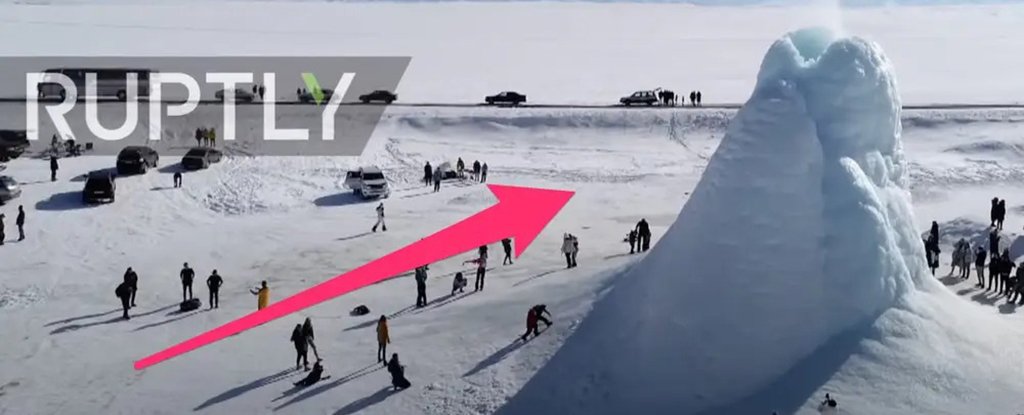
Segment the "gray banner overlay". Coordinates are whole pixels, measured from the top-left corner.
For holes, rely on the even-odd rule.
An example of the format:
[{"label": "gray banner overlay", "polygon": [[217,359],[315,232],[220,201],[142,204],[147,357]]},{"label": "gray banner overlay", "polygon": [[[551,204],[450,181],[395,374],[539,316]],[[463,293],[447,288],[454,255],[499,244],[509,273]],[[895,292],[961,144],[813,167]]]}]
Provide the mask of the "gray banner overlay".
[{"label": "gray banner overlay", "polygon": [[[78,145],[92,145],[87,154],[112,155],[129,145],[144,145],[154,148],[162,155],[180,155],[197,146],[196,129],[214,129],[214,145],[225,152],[250,155],[305,156],[319,155],[356,156],[361,154],[381,117],[386,105],[376,102],[362,104],[358,97],[376,90],[394,92],[410,61],[408,57],[255,57],[0,57],[0,96],[16,100],[4,104],[0,113],[0,129],[26,130],[39,140],[31,143],[33,149],[48,148],[55,133],[62,140],[74,139]],[[208,78],[223,75],[253,77],[228,89],[244,90],[232,101],[217,94],[227,87]],[[129,88],[124,80],[124,70],[146,72],[139,84],[135,101],[120,90]],[[198,97],[189,95],[188,87],[167,80],[174,74],[185,74],[198,84]],[[76,80],[73,93],[52,82],[55,72]],[[96,94],[87,94],[83,73],[97,73]],[[188,99],[195,108],[183,115],[170,115],[168,111],[186,104]],[[316,95],[309,74],[320,88],[333,91],[336,97]],[[112,131],[133,122],[134,128],[124,128],[117,134],[97,132],[97,125]],[[162,80],[160,101],[150,95],[157,80]],[[56,118],[64,118],[70,134],[62,134]],[[324,121],[333,121],[334,134],[324,134]],[[264,97],[252,93],[253,85],[264,86]],[[160,122],[153,122],[150,113],[159,108]],[[62,106],[66,113],[62,116],[49,114]],[[46,72],[43,76],[29,80],[27,74]],[[233,124],[234,140],[225,140]],[[40,89],[37,82],[47,85]]]}]

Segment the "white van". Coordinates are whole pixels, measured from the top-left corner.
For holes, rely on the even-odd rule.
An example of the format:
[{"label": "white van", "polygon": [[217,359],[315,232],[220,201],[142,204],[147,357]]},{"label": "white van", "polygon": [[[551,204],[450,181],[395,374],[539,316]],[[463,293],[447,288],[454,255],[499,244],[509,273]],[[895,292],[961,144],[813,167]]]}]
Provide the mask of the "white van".
[{"label": "white van", "polygon": [[389,196],[390,190],[388,183],[382,171],[377,166],[368,166],[347,172],[346,178],[344,184],[348,188],[352,189],[354,193],[361,196],[366,199],[375,198],[385,198]]}]

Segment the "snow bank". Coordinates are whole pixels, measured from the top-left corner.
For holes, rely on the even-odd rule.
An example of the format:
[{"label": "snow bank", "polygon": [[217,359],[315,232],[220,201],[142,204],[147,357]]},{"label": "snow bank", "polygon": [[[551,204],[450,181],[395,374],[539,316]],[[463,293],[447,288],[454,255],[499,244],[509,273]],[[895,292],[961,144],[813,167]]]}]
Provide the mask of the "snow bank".
[{"label": "snow bank", "polygon": [[900,105],[891,66],[876,44],[857,38],[838,38],[824,29],[808,29],[788,34],[773,45],[764,58],[753,95],[736,116],[692,196],[658,246],[601,301],[563,348],[505,409],[510,413],[530,413],[539,407],[548,413],[620,414],[639,407],[650,413],[691,413],[711,411],[750,396],[776,382],[797,364],[842,332],[868,325],[916,286],[935,284],[925,273],[923,249],[914,226],[900,138]]}]

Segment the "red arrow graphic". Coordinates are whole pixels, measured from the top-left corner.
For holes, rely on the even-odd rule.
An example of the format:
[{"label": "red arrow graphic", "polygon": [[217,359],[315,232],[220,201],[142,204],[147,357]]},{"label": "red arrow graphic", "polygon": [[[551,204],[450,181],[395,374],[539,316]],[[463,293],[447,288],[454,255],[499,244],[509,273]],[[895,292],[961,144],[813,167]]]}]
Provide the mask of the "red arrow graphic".
[{"label": "red arrow graphic", "polygon": [[419,241],[359,267],[349,272],[335,277],[252,313],[135,362],[135,369],[140,370],[273,320],[423,265],[439,261],[509,237],[515,238],[515,257],[519,257],[543,229],[573,196],[574,192],[566,191],[497,185],[487,185],[498,199],[498,203],[460,222]]}]

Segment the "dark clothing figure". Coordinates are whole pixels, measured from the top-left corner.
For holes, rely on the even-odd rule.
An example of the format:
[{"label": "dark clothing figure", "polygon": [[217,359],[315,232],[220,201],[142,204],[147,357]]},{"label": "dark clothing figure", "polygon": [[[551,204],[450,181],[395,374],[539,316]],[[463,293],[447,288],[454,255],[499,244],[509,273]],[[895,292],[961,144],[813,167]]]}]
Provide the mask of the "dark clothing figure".
[{"label": "dark clothing figure", "polygon": [[215,269],[212,274],[208,278],[206,282],[209,289],[209,308],[219,308],[219,290],[223,282],[222,278],[218,275]]},{"label": "dark clothing figure", "polygon": [[201,128],[197,128],[194,133],[194,137],[197,143],[197,147],[201,147],[203,145],[203,141],[205,137],[205,135],[202,129]]},{"label": "dark clothing figure", "polygon": [[57,179],[57,172],[59,168],[57,158],[54,154],[50,158],[51,181],[56,181]]},{"label": "dark clothing figure", "polygon": [[1003,284],[1003,288],[1002,292],[1008,296],[1013,288],[1010,283],[1010,276],[1016,266],[1016,265],[1009,257],[1008,249],[1003,252],[1000,259],[1001,269],[1000,279]]},{"label": "dark clothing figure", "polygon": [[691,106],[696,106],[696,93],[695,91],[691,91],[689,95],[690,100],[691,102]]},{"label": "dark clothing figure", "polygon": [[488,164],[484,163],[481,168],[481,172],[480,181],[481,183],[485,183],[487,179],[488,169]]},{"label": "dark clothing figure", "polygon": [[457,291],[459,293],[464,293],[464,287],[468,284],[462,272],[457,272],[454,277],[452,290],[451,295],[455,295]]},{"label": "dark clothing figure", "polygon": [[311,321],[310,317],[307,317],[304,322],[302,326],[302,334],[304,338],[305,338],[309,348],[311,348],[317,361],[320,361],[319,355],[314,341],[315,339],[313,327]]},{"label": "dark clothing figure", "polygon": [[484,281],[486,273],[486,265],[487,257],[485,253],[482,253],[481,256],[476,259],[464,262],[464,263],[473,263],[477,264],[477,267],[475,281],[475,287],[474,291],[481,291],[484,287]]},{"label": "dark clothing figure", "polygon": [[1005,199],[999,201],[996,207],[996,230],[1002,231],[1003,227],[1003,223],[1005,218],[1006,210]]},{"label": "dark clothing figure", "polygon": [[990,216],[990,221],[991,219],[990,227],[995,227],[997,220],[998,216],[997,212],[999,200],[998,197],[991,199]]},{"label": "dark clothing figure", "polygon": [[2,214],[0,214],[0,246],[2,246],[6,237],[5,232],[5,227],[4,220],[5,216]]},{"label": "dark clothing figure", "polygon": [[473,176],[474,180],[479,180],[479,176],[481,167],[479,161],[474,161],[473,166]]},{"label": "dark clothing figure", "polygon": [[430,186],[433,176],[433,170],[429,162],[427,162],[424,167],[424,174],[423,179],[426,186]]},{"label": "dark clothing figure", "polygon": [[129,267],[126,272],[124,276],[124,282],[128,283],[131,291],[130,296],[130,306],[135,308],[135,299],[138,288],[138,277],[136,273]]},{"label": "dark clothing figure", "polygon": [[1019,300],[1024,304],[1024,262],[1017,266],[1017,271],[1014,279],[1015,283],[1012,294],[1008,302],[1011,303],[1017,302]]},{"label": "dark clothing figure", "polygon": [[702,106],[702,93],[699,91],[697,91],[696,94],[696,98],[697,106]]},{"label": "dark clothing figure", "polygon": [[416,306],[418,308],[423,307],[427,305],[426,292],[426,287],[427,273],[424,267],[420,266],[415,269],[415,277],[417,289],[417,293]]},{"label": "dark clothing figure", "polygon": [[318,360],[314,365],[311,371],[307,375],[304,379],[294,383],[295,387],[306,387],[310,386],[323,379],[329,379],[330,376],[323,377],[323,368],[322,364]]},{"label": "dark clothing figure", "polygon": [[265,99],[264,98],[266,90],[265,86],[261,85],[260,85],[258,89],[258,95],[261,101]]},{"label": "dark clothing figure", "polygon": [[439,192],[441,187],[441,183],[443,178],[442,175],[443,174],[441,170],[436,170],[434,171],[433,180],[433,185],[434,183],[433,191],[435,192]]},{"label": "dark clothing figure", "polygon": [[[183,292],[183,301],[193,298],[192,288],[195,272],[185,264],[183,269],[180,272],[180,279],[182,284]],[[187,296],[185,295],[187,290]]]},{"label": "dark clothing figure", "polygon": [[987,253],[981,246],[978,246],[977,250],[975,253],[975,266],[978,279],[979,282],[976,286],[980,288],[984,288],[984,270]]},{"label": "dark clothing figure", "polygon": [[408,381],[404,375],[404,367],[400,362],[397,354],[393,354],[393,356],[387,364],[387,369],[392,378],[392,385],[395,390],[401,390],[411,386],[411,382]]},{"label": "dark clothing figure", "polygon": [[999,245],[1000,237],[996,230],[993,230],[989,235],[989,252],[992,253],[993,260],[999,251]]},{"label": "dark clothing figure", "polygon": [[174,188],[180,188],[182,184],[182,173],[180,172],[175,172],[173,176],[173,184]]},{"label": "dark clothing figure", "polygon": [[23,241],[25,238],[24,228],[25,220],[25,214],[23,208],[23,206],[19,206],[18,210],[18,214],[16,218],[16,225],[18,228],[19,236],[18,241]]},{"label": "dark clothing figure", "polygon": [[927,238],[925,242],[926,255],[928,260],[929,267],[934,275],[939,263],[939,255],[941,251],[939,248],[939,230],[937,222],[933,221]]},{"label": "dark clothing figure", "polygon": [[290,340],[294,345],[296,352],[296,369],[303,367],[308,371],[309,370],[308,359],[308,343],[302,331],[302,324],[297,324],[294,329]]},{"label": "dark clothing figure", "polygon": [[459,177],[460,178],[464,178],[465,163],[464,162],[460,156],[457,161],[457,165],[456,170]]},{"label": "dark clothing figure", "polygon": [[638,237],[638,233],[636,229],[629,231],[627,238],[628,241],[630,246],[630,254],[633,254],[637,251],[635,250]]},{"label": "dark clothing figure", "polygon": [[501,241],[503,247],[504,253],[503,265],[513,264],[512,257],[512,241],[510,238],[506,238]]},{"label": "dark clothing figure", "polygon": [[528,336],[532,333],[535,337],[539,335],[538,324],[540,322],[544,322],[548,328],[552,325],[551,321],[544,317],[546,313],[550,318],[550,314],[546,309],[546,305],[541,304],[533,306],[528,312],[527,317],[527,331],[521,336],[521,340],[526,341]]},{"label": "dark clothing figure", "polygon": [[642,219],[636,224],[635,230],[638,240],[638,245],[637,249],[644,252],[648,251],[650,247],[651,231],[648,223],[646,219]]},{"label": "dark clothing figure", "polygon": [[130,307],[130,298],[132,294],[132,290],[130,286],[127,282],[121,282],[115,290],[115,294],[121,301],[123,312],[123,319],[130,319],[130,316],[128,315],[128,311]]},{"label": "dark clothing figure", "polygon": [[998,279],[998,275],[1001,269],[1000,258],[998,255],[992,255],[991,259],[989,263],[989,270],[988,285],[986,290],[991,290],[996,287],[996,282]]}]

